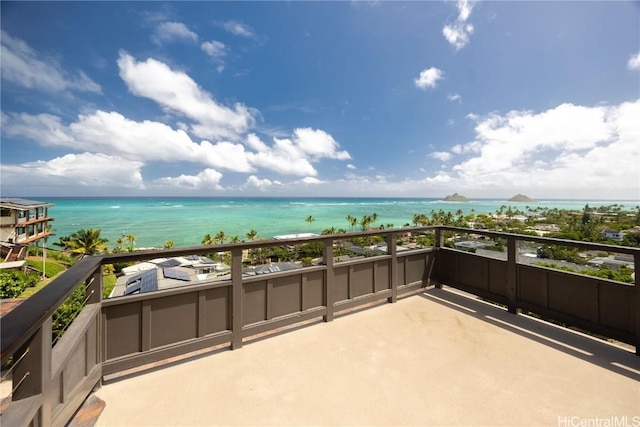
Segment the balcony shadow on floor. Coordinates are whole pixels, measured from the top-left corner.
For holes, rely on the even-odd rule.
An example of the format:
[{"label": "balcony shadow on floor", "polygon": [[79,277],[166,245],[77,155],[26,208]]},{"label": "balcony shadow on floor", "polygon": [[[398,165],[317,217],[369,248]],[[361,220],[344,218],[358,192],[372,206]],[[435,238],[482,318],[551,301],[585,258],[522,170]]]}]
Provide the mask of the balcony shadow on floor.
[{"label": "balcony shadow on floor", "polygon": [[467,294],[449,287],[441,289],[434,289],[423,291],[420,296],[430,301],[447,307],[490,324],[583,360],[633,380],[640,381],[640,357],[635,354],[632,346],[613,344],[594,337],[523,314],[515,315],[510,313],[502,307],[480,300],[474,295]]}]

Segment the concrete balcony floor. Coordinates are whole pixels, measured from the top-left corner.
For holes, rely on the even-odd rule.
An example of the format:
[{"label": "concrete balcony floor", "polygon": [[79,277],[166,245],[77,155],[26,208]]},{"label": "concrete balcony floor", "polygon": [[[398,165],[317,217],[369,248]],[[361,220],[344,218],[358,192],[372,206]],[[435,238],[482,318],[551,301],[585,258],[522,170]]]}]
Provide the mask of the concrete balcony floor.
[{"label": "concrete balcony floor", "polygon": [[243,348],[236,351],[221,350],[208,355],[111,379],[95,393],[107,404],[96,424],[100,426],[254,425],[383,425],[387,426],[416,425],[494,426],[537,425],[557,426],[592,425],[600,420],[622,420],[629,425],[640,422],[640,358],[629,348],[614,345],[521,315],[516,317],[499,308],[446,288],[425,290],[391,304],[385,304],[334,318],[333,322],[316,324],[245,342]]}]

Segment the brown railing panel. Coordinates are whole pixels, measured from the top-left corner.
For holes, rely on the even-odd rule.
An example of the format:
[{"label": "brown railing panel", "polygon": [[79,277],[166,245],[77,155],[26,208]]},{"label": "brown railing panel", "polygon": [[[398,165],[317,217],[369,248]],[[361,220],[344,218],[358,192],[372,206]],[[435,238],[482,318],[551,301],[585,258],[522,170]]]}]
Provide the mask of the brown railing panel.
[{"label": "brown railing panel", "polygon": [[425,273],[428,264],[426,259],[431,255],[424,252],[420,252],[420,253],[408,255],[409,256],[404,257],[405,261],[405,279],[404,284],[411,284],[417,282],[422,282],[425,277]]},{"label": "brown railing panel", "polygon": [[135,301],[137,302],[125,303],[103,307],[104,317],[106,360],[114,359],[123,356],[140,352],[141,351],[142,335],[141,323],[142,319],[142,301]]},{"label": "brown railing panel", "polygon": [[268,295],[270,308],[269,319],[301,311],[302,295],[301,275],[294,275],[296,276],[281,277],[273,280],[272,287]]},{"label": "brown railing panel", "polygon": [[548,307],[553,310],[582,319],[591,321],[597,323],[597,281],[592,278],[555,271],[550,270],[548,273],[549,282],[548,297]]},{"label": "brown railing panel", "polygon": [[230,298],[231,287],[221,287],[203,291],[205,300],[204,308],[204,312],[198,315],[203,316],[205,325],[204,330],[202,335],[207,335],[224,331],[231,330],[231,319],[230,312],[231,296]]},{"label": "brown railing panel", "polygon": [[195,338],[197,337],[198,313],[198,294],[194,292],[174,295],[159,298],[149,300],[151,313],[150,318],[150,348],[155,348]]},{"label": "brown railing panel", "polygon": [[487,259],[489,271],[488,272],[488,289],[491,293],[507,297],[507,263],[503,261],[492,259]]},{"label": "brown railing panel", "polygon": [[323,287],[324,271],[316,271],[314,272],[309,272],[303,276],[302,295],[302,310],[304,311],[313,308],[321,307],[326,305],[324,298],[324,291]]},{"label": "brown railing panel", "polygon": [[334,302],[337,303],[341,301],[348,300],[349,298],[350,269],[350,265],[342,265],[342,263],[337,266],[334,266],[334,275],[333,279],[334,281],[333,285],[334,293]]},{"label": "brown railing panel", "polygon": [[373,293],[374,291],[374,280],[373,267],[376,263],[373,261],[366,263],[352,265],[352,273],[350,276],[349,285],[351,289],[350,298],[355,298]]},{"label": "brown railing panel", "polygon": [[102,371],[99,359],[99,319],[101,315],[100,304],[88,304],[70,326],[52,351],[52,373],[48,390],[50,392],[49,401],[51,405],[53,425],[64,425],[69,417],[76,411],[77,407],[87,396],[101,377]]},{"label": "brown railing panel", "polygon": [[377,292],[384,290],[391,289],[390,274],[390,267],[389,263],[394,260],[388,259],[384,260],[376,261],[374,264],[374,291]]},{"label": "brown railing panel", "polygon": [[399,286],[403,286],[407,284],[405,277],[406,277],[405,273],[406,267],[406,256],[399,256],[392,262],[395,262],[397,267],[396,270],[396,277],[398,285]]},{"label": "brown railing panel", "polygon": [[636,307],[634,299],[634,286],[602,280],[598,282],[598,294],[599,322],[604,325],[609,327],[634,334],[636,333],[635,326],[635,318],[638,307]]},{"label": "brown railing panel", "polygon": [[489,259],[462,252],[458,252],[455,256],[458,258],[457,262],[459,267],[458,274],[458,281],[462,284],[472,288],[479,289],[485,291],[489,291]]},{"label": "brown railing panel", "polygon": [[267,320],[267,280],[263,280],[244,284],[244,296],[243,300],[244,304],[244,326]]},{"label": "brown railing panel", "polygon": [[518,299],[547,308],[548,308],[548,270],[546,269],[523,265],[518,265],[519,288]]}]

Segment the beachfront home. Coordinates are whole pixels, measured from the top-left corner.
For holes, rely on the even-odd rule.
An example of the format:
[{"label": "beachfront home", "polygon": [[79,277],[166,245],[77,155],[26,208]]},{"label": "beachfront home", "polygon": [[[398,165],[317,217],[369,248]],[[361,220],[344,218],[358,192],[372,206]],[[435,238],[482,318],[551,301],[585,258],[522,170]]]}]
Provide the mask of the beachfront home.
[{"label": "beachfront home", "polygon": [[603,230],[601,233],[602,237],[608,239],[614,240],[616,241],[620,241],[624,240],[624,236],[627,234],[623,231],[611,230]]},{"label": "beachfront home", "polygon": [[52,235],[49,224],[54,219],[48,216],[48,210],[53,204],[37,201],[19,198],[0,198],[0,241],[2,245],[2,255],[5,260],[12,261],[23,259],[26,254],[26,245],[33,244]]}]

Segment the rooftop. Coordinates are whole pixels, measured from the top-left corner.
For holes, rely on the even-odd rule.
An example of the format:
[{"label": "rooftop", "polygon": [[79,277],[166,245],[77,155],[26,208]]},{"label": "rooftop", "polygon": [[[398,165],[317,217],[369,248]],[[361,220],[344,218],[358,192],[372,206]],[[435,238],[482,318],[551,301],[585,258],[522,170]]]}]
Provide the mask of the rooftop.
[{"label": "rooftop", "polygon": [[300,326],[265,339],[260,335],[247,340],[242,349],[230,352],[224,347],[204,355],[194,355],[187,361],[174,361],[162,366],[152,365],[108,377],[96,394],[107,403],[97,422],[97,426],[228,425],[567,425],[578,420],[624,418],[628,424],[640,413],[640,358],[633,354],[632,347],[615,345],[525,316],[515,316],[498,307],[447,287],[420,291],[397,302],[338,316],[331,322]]},{"label": "rooftop", "polygon": [[44,207],[50,207],[54,204],[49,203],[20,198],[0,198],[0,207],[18,209],[22,210],[31,208]]}]

